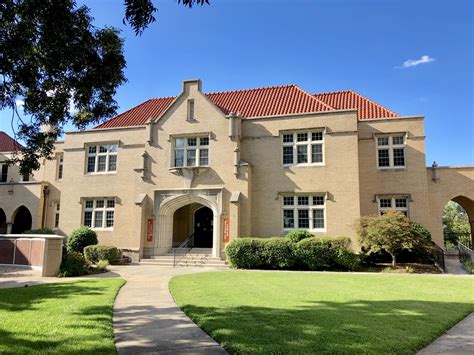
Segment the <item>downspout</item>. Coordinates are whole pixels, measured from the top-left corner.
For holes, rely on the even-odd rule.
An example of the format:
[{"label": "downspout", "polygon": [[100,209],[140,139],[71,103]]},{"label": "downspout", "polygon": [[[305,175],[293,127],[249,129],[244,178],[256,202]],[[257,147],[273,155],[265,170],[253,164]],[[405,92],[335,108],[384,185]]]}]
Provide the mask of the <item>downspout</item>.
[{"label": "downspout", "polygon": [[47,198],[49,194],[50,191],[48,186],[46,184],[43,188],[42,193],[43,191],[43,196],[42,215],[41,228],[45,228],[46,219],[47,211]]}]

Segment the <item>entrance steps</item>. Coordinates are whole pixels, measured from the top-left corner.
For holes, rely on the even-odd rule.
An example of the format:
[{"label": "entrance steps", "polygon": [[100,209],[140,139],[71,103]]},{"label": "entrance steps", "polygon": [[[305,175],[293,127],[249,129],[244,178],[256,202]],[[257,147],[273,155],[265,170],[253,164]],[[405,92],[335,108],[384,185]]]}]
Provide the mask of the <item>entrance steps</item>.
[{"label": "entrance steps", "polygon": [[[227,267],[226,262],[218,257],[212,256],[212,249],[194,248],[185,255],[177,255],[178,264],[175,266],[200,267]],[[146,265],[169,266],[174,266],[174,256],[172,251],[164,255],[152,256],[148,258],[140,260],[140,263]]]}]

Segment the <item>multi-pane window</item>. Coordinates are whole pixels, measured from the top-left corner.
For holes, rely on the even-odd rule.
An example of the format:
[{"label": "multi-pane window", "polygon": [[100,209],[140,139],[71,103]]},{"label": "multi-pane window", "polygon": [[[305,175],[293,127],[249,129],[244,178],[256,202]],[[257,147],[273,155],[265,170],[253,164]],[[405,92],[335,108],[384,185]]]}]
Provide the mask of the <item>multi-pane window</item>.
[{"label": "multi-pane window", "polygon": [[296,196],[283,196],[283,229],[300,229],[321,230],[325,230],[325,197],[322,195],[300,195]]},{"label": "multi-pane window", "polygon": [[174,143],[175,144],[174,151],[174,167],[181,167],[204,166],[209,165],[209,137],[184,137],[180,138],[175,138]]},{"label": "multi-pane window", "polygon": [[117,154],[118,148],[117,144],[102,144],[98,145],[91,145],[87,147],[87,173],[102,173],[115,172],[117,169]]},{"label": "multi-pane window", "polygon": [[57,156],[57,179],[60,180],[63,178],[63,166],[64,158],[62,154],[61,154]]},{"label": "multi-pane window", "polygon": [[97,229],[102,229],[106,228],[109,229],[113,228],[114,224],[114,218],[115,200],[112,198],[108,198],[102,199],[88,199],[84,201],[84,207],[83,224],[86,226]]},{"label": "multi-pane window", "polygon": [[8,180],[8,166],[7,164],[3,164],[2,163],[1,168],[0,182],[7,182]]},{"label": "multi-pane window", "polygon": [[392,135],[388,136],[381,136],[377,137],[377,163],[379,168],[396,168],[405,167],[405,135]]},{"label": "multi-pane window", "polygon": [[320,165],[324,164],[324,156],[323,151],[324,139],[323,131],[315,131],[311,132],[300,132],[284,133],[282,136],[283,154],[282,159],[283,165],[306,165],[310,164],[315,165]]},{"label": "multi-pane window", "polygon": [[59,228],[60,212],[60,203],[57,203],[56,206],[55,215],[54,228]]},{"label": "multi-pane window", "polygon": [[379,214],[381,215],[385,214],[388,210],[393,210],[402,212],[407,218],[409,214],[409,202],[407,197],[401,196],[385,196],[378,198],[378,202]]}]

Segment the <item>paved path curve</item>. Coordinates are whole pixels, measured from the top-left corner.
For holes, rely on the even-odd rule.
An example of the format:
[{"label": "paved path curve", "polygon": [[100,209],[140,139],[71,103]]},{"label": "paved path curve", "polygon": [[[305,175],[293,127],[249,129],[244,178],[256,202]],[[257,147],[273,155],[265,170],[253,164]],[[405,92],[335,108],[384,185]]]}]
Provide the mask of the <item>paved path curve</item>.
[{"label": "paved path curve", "polygon": [[473,354],[474,346],[474,313],[471,313],[470,315],[447,331],[444,335],[441,336],[432,343],[417,353],[417,355],[432,355],[436,354],[441,355],[441,354],[450,355],[455,354],[459,355],[464,354],[469,355]]},{"label": "paved path curve", "polygon": [[168,290],[168,282],[175,275],[207,271],[227,270],[216,268],[197,268],[187,267],[176,268],[151,265],[130,266],[110,267],[112,274],[118,274],[128,281],[120,291],[114,304],[113,322],[116,347],[118,354],[154,353],[161,354],[228,354],[225,350],[187,317],[175,303]]}]

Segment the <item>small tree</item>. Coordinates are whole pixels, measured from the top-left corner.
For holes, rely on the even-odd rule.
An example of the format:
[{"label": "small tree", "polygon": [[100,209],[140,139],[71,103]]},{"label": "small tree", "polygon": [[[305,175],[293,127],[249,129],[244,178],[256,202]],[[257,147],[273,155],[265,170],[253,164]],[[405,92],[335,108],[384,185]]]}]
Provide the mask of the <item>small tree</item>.
[{"label": "small tree", "polygon": [[402,250],[411,250],[426,243],[426,240],[419,228],[402,213],[395,211],[390,211],[381,216],[364,216],[358,220],[356,227],[361,247],[365,248],[369,254],[376,252],[385,251],[391,255],[392,259],[392,266],[396,265],[397,254]]}]

